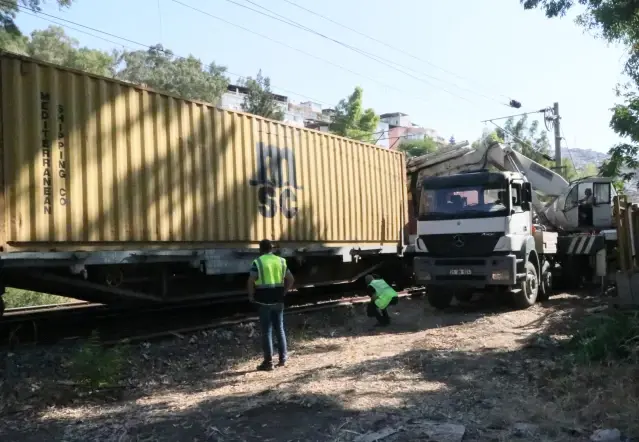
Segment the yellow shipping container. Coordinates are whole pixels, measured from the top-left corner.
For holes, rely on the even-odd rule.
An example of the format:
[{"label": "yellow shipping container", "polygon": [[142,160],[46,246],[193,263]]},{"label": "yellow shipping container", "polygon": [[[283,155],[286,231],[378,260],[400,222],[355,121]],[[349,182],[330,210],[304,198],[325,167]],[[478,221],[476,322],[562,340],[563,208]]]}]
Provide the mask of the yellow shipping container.
[{"label": "yellow shipping container", "polygon": [[393,245],[401,241],[401,232],[407,219],[405,155],[338,137],[163,94],[126,83],[82,73],[11,54],[1,54],[2,158],[0,209],[4,214],[0,232],[3,251],[102,250],[137,248],[252,246],[263,238],[301,245]]}]

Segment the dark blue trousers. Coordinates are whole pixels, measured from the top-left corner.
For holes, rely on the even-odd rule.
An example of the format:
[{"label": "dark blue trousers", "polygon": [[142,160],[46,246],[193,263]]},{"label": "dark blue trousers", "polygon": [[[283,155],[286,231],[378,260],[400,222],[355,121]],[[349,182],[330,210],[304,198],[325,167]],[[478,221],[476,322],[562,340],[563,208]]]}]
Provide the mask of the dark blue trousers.
[{"label": "dark blue trousers", "polygon": [[276,304],[263,304],[259,305],[259,315],[262,338],[262,344],[264,356],[264,361],[268,362],[272,362],[273,348],[272,335],[274,330],[277,337],[279,358],[280,362],[285,362],[287,358],[287,345],[284,327],[284,303],[278,303]]}]

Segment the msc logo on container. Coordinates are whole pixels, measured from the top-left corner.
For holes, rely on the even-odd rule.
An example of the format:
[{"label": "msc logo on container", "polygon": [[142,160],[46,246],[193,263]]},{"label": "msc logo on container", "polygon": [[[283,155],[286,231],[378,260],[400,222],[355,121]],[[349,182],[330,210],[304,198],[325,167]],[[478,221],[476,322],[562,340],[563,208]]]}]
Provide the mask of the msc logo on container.
[{"label": "msc logo on container", "polygon": [[258,209],[261,215],[268,218],[274,217],[279,210],[288,219],[294,218],[298,212],[296,191],[304,189],[297,183],[295,153],[288,147],[280,148],[259,142],[256,146],[256,174],[249,182],[251,186],[258,187]]}]

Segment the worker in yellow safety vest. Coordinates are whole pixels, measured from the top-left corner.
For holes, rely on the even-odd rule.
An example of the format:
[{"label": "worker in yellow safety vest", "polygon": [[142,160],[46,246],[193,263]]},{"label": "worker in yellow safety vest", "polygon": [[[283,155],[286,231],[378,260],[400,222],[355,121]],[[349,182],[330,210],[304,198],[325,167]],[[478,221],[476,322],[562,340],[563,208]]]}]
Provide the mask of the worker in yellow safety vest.
[{"label": "worker in yellow safety vest", "polygon": [[287,345],[285,333],[283,316],[284,308],[284,297],[294,284],[294,278],[288,267],[285,259],[273,254],[273,246],[270,240],[262,240],[259,245],[260,255],[252,264],[247,286],[249,300],[259,305],[259,314],[264,360],[256,369],[263,371],[269,371],[273,369],[272,355],[273,351],[272,335],[274,327],[278,342],[279,366],[285,366],[287,358]]},{"label": "worker in yellow safety vest", "polygon": [[387,310],[389,305],[396,305],[398,302],[398,294],[394,289],[381,278],[376,278],[372,275],[366,275],[365,280],[369,293],[371,297],[371,301],[368,306],[367,311],[368,317],[376,317],[380,326],[386,326],[390,324],[390,317]]}]

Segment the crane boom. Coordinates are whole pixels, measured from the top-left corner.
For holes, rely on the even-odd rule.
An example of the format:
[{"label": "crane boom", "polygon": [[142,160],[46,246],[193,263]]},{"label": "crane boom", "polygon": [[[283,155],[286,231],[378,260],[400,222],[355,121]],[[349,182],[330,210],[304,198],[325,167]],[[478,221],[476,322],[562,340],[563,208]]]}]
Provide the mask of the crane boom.
[{"label": "crane boom", "polygon": [[[536,162],[509,146],[494,142],[476,147],[471,147],[467,141],[459,144],[441,149],[436,152],[409,159],[407,166],[408,173],[418,173],[417,185],[426,177],[451,175],[485,169],[491,166],[501,171],[519,172],[531,185],[535,192],[532,196],[532,204],[537,214],[550,224],[554,226],[557,221],[552,204],[560,195],[567,193],[570,188],[568,181],[556,172]],[[547,201],[543,204],[536,192],[538,192],[546,196]]]},{"label": "crane boom", "polygon": [[509,146],[494,142],[471,147],[466,142],[406,161],[412,190],[418,193],[414,199],[417,219],[413,267],[416,281],[428,287],[428,300],[435,308],[446,308],[454,296],[461,300],[466,299],[477,289],[509,293],[517,306],[526,308],[549,297],[553,279],[558,276],[569,285],[577,287],[583,277],[605,276],[607,271],[607,251],[617,237],[608,239],[606,231],[612,224],[612,199],[615,193],[610,179],[599,177],[586,178],[570,183],[558,173],[536,162]]},{"label": "crane boom", "polygon": [[419,173],[420,177],[449,175],[466,172],[480,170],[492,166],[499,170],[522,173],[536,190],[548,196],[559,196],[569,188],[569,183],[559,174],[547,168],[525,156],[511,147],[495,142],[478,147],[470,147],[467,141],[459,144],[441,149],[436,152],[409,159],[407,165],[408,174]]}]

